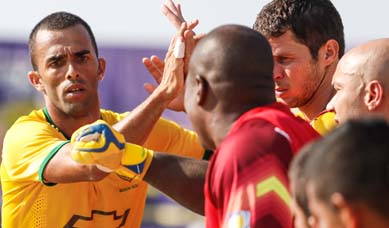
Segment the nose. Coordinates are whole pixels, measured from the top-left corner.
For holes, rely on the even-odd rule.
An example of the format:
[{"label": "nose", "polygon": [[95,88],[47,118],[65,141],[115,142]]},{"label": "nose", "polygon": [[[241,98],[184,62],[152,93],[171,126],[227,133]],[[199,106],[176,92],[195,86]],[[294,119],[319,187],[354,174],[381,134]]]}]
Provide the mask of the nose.
[{"label": "nose", "polygon": [[337,97],[336,93],[328,103],[326,107],[326,110],[331,111],[335,111],[335,105]]},{"label": "nose", "polygon": [[273,76],[274,80],[281,79],[284,77],[284,73],[282,72],[284,72],[282,66],[279,66],[281,65],[275,62],[274,65],[273,72]]},{"label": "nose", "polygon": [[66,79],[70,80],[74,80],[78,78],[79,78],[79,73],[72,63],[69,63],[68,68],[68,70],[66,74]]}]

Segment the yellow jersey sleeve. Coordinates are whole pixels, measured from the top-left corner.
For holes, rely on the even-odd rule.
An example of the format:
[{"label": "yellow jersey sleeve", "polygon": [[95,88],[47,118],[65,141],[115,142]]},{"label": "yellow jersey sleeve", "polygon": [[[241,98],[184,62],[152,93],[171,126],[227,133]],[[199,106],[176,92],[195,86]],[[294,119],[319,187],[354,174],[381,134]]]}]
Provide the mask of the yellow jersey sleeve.
[{"label": "yellow jersey sleeve", "polygon": [[203,157],[205,150],[201,145],[197,134],[194,132],[183,128],[175,122],[160,118],[158,122],[157,122],[145,143],[144,146],[153,150],[161,152],[165,152],[195,158],[201,159]]},{"label": "yellow jersey sleeve", "polygon": [[7,132],[4,138],[2,170],[2,181],[12,180],[20,182],[37,181],[42,181],[42,176],[45,166],[48,162],[62,146],[69,141],[59,132],[50,126],[47,122],[39,121],[31,116],[25,116],[18,119],[12,127]]},{"label": "yellow jersey sleeve", "polygon": [[[164,118],[160,118],[157,122],[153,128],[146,141],[142,146],[160,152],[165,152],[200,159],[204,157],[205,150],[202,146],[196,133],[190,130],[184,128],[172,121],[168,120]],[[106,110],[102,110],[102,119],[111,125],[119,121],[129,114],[129,112],[119,114]]]}]

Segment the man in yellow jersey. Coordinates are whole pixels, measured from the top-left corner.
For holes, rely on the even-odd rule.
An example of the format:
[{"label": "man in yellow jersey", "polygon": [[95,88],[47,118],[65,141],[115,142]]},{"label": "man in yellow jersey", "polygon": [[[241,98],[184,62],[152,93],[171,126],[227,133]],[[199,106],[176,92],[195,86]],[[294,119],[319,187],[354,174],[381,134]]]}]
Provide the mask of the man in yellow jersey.
[{"label": "man in yellow jersey", "polygon": [[[122,178],[126,176],[104,172],[95,165],[80,165],[69,156],[73,146],[69,142],[70,138],[77,129],[100,119],[108,123],[125,137],[123,141],[136,143],[148,148],[201,159],[204,152],[197,135],[168,120],[160,119],[161,113],[176,96],[183,85],[183,75],[166,73],[161,83],[143,103],[131,112],[117,113],[100,108],[98,85],[104,76],[106,61],[98,55],[98,48],[93,34],[88,24],[76,15],[64,12],[58,12],[47,16],[36,25],[30,34],[29,47],[33,70],[28,73],[29,82],[44,96],[45,105],[43,109],[32,111],[29,115],[20,117],[7,132],[4,141],[1,177],[3,194],[2,227],[140,227],[146,196],[147,184],[142,180]],[[203,202],[193,195],[181,193],[197,189],[189,184],[180,184],[194,173],[194,178],[205,176],[206,162],[199,160],[190,160],[180,157],[173,163],[165,159],[163,155],[155,154],[152,167],[148,168],[147,181],[166,192],[186,206],[200,213],[203,209]],[[169,64],[167,70],[172,71],[180,66]],[[202,196],[202,185],[198,185],[198,192]],[[186,174],[180,176],[180,171]]]},{"label": "man in yellow jersey", "polygon": [[[325,134],[337,125],[334,119],[334,113],[326,111],[326,105],[335,93],[331,85],[332,77],[339,59],[343,55],[345,47],[342,19],[330,0],[314,0],[310,1],[302,0],[273,0],[260,11],[254,24],[253,28],[266,36],[271,45],[275,62],[274,70],[275,92],[278,100],[283,102],[292,108],[296,108],[297,115],[308,121],[319,133]],[[168,0],[163,7],[163,12],[177,29],[184,20],[180,5]]]},{"label": "man in yellow jersey", "polygon": [[326,111],[326,105],[335,93],[331,85],[332,77],[339,59],[343,55],[345,46],[342,20],[336,9],[330,0],[314,0],[310,1],[300,0],[295,1],[289,0],[274,0],[265,5],[258,15],[253,28],[262,33],[267,37],[272,47],[273,55],[275,61],[274,74],[276,96],[282,101],[292,108],[298,108],[298,115],[311,122],[311,125],[323,135],[335,126],[334,113]]},{"label": "man in yellow jersey", "polygon": [[389,121],[389,80],[388,76],[389,72],[389,38],[380,39],[369,41],[354,48],[347,52],[341,59],[337,67],[333,80],[333,85],[336,91],[335,95],[328,105],[327,109],[335,111],[336,115],[335,119],[341,124],[351,119],[358,119],[364,117],[380,117]]}]

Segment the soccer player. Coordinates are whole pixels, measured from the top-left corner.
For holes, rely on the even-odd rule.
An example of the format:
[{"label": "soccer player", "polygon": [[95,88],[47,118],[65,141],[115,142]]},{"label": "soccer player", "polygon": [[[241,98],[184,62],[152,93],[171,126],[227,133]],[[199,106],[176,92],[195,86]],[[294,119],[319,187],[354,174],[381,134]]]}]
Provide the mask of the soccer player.
[{"label": "soccer player", "polygon": [[273,74],[275,82],[275,90],[277,98],[284,102],[290,107],[300,109],[298,115],[311,122],[311,125],[323,135],[335,126],[334,113],[326,111],[326,105],[335,93],[331,85],[332,77],[339,59],[343,55],[345,46],[342,20],[336,9],[330,0],[313,0],[309,1],[303,0],[274,0],[264,6],[258,15],[253,28],[265,35],[268,39],[272,48],[275,64]]},{"label": "soccer player", "polygon": [[[125,141],[143,145],[148,148],[198,158],[202,158],[204,151],[196,134],[160,117],[162,112],[175,98],[184,85],[182,74],[173,74],[182,64],[183,59],[175,60],[166,66],[168,71],[164,76],[162,82],[148,98],[132,112],[118,113],[100,108],[98,86],[103,78],[106,64],[104,59],[99,56],[96,41],[89,25],[76,15],[64,12],[56,12],[42,19],[32,30],[29,40],[29,48],[33,70],[28,73],[29,82],[44,96],[45,107],[19,118],[7,132],[4,140],[1,170],[1,179],[3,194],[2,227],[139,227],[141,223],[148,185],[144,181],[135,179],[122,179],[127,176],[104,172],[95,165],[83,165],[74,161],[70,156],[72,145],[69,141],[74,132],[79,128],[100,119],[106,122],[123,135]],[[169,161],[162,155],[155,154],[153,159],[151,153],[143,170],[149,169],[145,178],[150,183],[163,190],[197,212],[203,211],[203,202],[187,192],[198,190],[199,198],[202,194],[202,185],[192,186],[188,183],[183,186],[182,179],[187,180],[191,173],[200,173],[199,177],[204,178],[206,166],[200,167],[202,163],[198,161],[195,166],[190,164],[197,160],[188,160],[181,157],[175,158],[178,164],[182,160],[181,166]],[[149,167],[149,162],[152,157],[153,165]],[[180,175],[180,170],[186,175]]]},{"label": "soccer player", "polygon": [[380,117],[389,121],[389,79],[387,75],[389,74],[389,38],[380,39],[369,41],[354,48],[347,52],[341,59],[337,67],[333,80],[333,85],[336,91],[335,95],[328,105],[327,109],[335,111],[336,115],[335,119],[341,123],[345,122],[350,119],[356,119],[367,116],[372,117]]},{"label": "soccer player", "polygon": [[311,140],[318,137],[318,133],[304,120],[294,117],[287,106],[276,102],[274,91],[274,83],[272,75],[273,60],[270,46],[265,37],[259,33],[247,27],[236,25],[226,25],[217,28],[205,36],[196,47],[190,61],[185,90],[185,108],[188,115],[205,148],[215,149],[215,153],[211,159],[207,173],[205,188],[206,206],[205,210],[207,227],[292,227],[292,216],[289,208],[290,200],[287,172],[290,161],[300,147]]},{"label": "soccer player", "polygon": [[310,154],[306,166],[308,204],[312,215],[310,223],[313,227],[330,228],[337,227],[341,228],[345,227],[378,228],[389,227],[389,199],[388,195],[389,187],[389,155],[388,151],[389,145],[389,124],[383,119],[351,120],[340,126],[324,138],[305,148]]}]

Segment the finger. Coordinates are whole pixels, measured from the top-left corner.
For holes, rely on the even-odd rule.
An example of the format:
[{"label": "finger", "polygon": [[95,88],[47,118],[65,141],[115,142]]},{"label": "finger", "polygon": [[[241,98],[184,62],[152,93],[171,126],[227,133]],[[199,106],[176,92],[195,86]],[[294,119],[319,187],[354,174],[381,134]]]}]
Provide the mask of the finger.
[{"label": "finger", "polygon": [[168,50],[165,56],[165,63],[166,65],[166,60],[170,57],[173,52],[174,48],[175,41],[177,37],[178,36],[174,36],[171,40],[171,42],[170,42]]},{"label": "finger", "polygon": [[185,54],[185,43],[183,38],[182,37],[178,37],[177,41],[175,42],[175,46],[173,52],[173,53],[175,57],[175,58],[179,59],[184,58]]},{"label": "finger", "polygon": [[157,56],[156,55],[152,55],[150,59],[152,63],[155,67],[157,69],[158,69],[161,74],[162,74],[164,67],[165,64],[164,61]]},{"label": "finger", "polygon": [[183,20],[175,15],[175,13],[169,9],[166,5],[163,5],[162,8],[162,12],[173,25],[176,29],[179,29]]},{"label": "finger", "polygon": [[163,70],[163,66],[162,64],[162,69],[160,68],[161,66],[159,65],[157,66],[152,60],[152,56],[151,59],[145,58],[143,58],[143,63],[146,68],[158,84],[159,83],[160,83],[162,76]]},{"label": "finger", "polygon": [[188,23],[187,29],[192,30],[196,27],[197,27],[198,23],[199,25],[199,20],[197,19],[193,20],[192,22]]},{"label": "finger", "polygon": [[154,70],[153,64],[152,64],[151,60],[147,58],[143,58],[142,61],[143,64],[149,72],[149,73],[153,74],[152,73]]},{"label": "finger", "polygon": [[153,93],[153,91],[157,88],[155,86],[150,83],[144,83],[143,88],[144,86],[144,88],[149,94]]},{"label": "finger", "polygon": [[183,22],[183,24],[182,22],[178,33],[180,36],[184,36],[184,33],[187,29],[187,22]]},{"label": "finger", "polygon": [[180,17],[182,21],[186,21],[185,20],[183,16],[181,8],[181,4],[177,3],[176,5],[177,9],[177,16]]},{"label": "finger", "polygon": [[196,42],[194,38],[194,32],[190,30],[186,30],[184,34],[186,48],[185,49],[184,67],[184,75],[186,75],[188,73],[189,63],[191,56],[196,44]]},{"label": "finger", "polygon": [[167,0],[166,4],[169,9],[173,12],[174,12],[175,15],[177,15],[178,10],[175,3],[171,0]]}]

